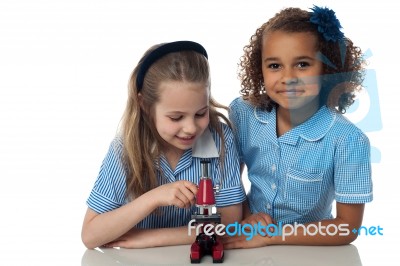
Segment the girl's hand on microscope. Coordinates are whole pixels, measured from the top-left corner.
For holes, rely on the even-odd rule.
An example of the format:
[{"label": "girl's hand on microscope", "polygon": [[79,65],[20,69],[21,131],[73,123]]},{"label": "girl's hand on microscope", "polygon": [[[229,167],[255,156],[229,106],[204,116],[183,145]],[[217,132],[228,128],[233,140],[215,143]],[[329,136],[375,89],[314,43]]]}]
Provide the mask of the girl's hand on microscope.
[{"label": "girl's hand on microscope", "polygon": [[159,202],[159,206],[175,206],[179,208],[189,208],[195,204],[195,200],[197,192],[197,186],[193,183],[189,181],[185,180],[180,180],[182,181],[178,181],[159,186],[152,191],[157,192],[152,194],[156,197],[157,202]]}]

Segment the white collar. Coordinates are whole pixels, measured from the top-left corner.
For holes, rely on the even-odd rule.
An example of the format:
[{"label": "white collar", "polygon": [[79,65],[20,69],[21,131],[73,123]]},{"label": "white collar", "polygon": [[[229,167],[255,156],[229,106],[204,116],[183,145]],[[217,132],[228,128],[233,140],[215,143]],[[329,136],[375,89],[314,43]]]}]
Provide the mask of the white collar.
[{"label": "white collar", "polygon": [[192,149],[192,157],[207,158],[217,158],[220,156],[219,155],[215,142],[209,129],[207,128],[199,138],[194,145]]}]

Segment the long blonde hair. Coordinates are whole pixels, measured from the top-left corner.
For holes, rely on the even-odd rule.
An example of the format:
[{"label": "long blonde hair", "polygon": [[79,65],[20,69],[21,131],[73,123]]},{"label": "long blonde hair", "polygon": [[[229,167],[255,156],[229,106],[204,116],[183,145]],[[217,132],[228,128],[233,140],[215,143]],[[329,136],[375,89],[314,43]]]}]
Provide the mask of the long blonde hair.
[{"label": "long blonde hair", "polygon": [[[141,65],[146,56],[161,45],[161,44],[152,47],[145,53],[133,71],[130,78],[128,88],[128,97],[126,106],[122,120],[121,128],[123,141],[123,157],[126,174],[127,196],[131,198],[137,197],[154,188],[158,185],[157,173],[158,169],[160,153],[161,153],[160,146],[164,143],[157,131],[154,123],[153,110],[154,104],[159,101],[159,86],[161,82],[169,80],[172,81],[183,81],[200,83],[204,83],[210,87],[210,72],[207,58],[203,55],[194,51],[184,51],[169,53],[154,62],[147,71],[140,91],[141,97],[140,105],[136,81],[137,75]],[[220,123],[221,119],[230,126],[230,122],[222,113],[217,110],[219,108],[227,109],[228,108],[218,103],[210,96],[210,110],[209,108],[210,122],[209,127],[215,129],[221,139],[221,144],[224,143],[224,136]],[[225,152],[224,145],[222,144],[220,154],[221,162]]]}]

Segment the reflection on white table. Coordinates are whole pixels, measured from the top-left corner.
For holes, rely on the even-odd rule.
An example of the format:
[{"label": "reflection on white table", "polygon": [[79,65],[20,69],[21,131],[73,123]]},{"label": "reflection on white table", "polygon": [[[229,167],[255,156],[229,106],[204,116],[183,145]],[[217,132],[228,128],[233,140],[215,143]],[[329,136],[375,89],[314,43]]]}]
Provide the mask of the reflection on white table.
[{"label": "reflection on white table", "polygon": [[[344,246],[273,246],[250,249],[244,249],[226,250],[223,264],[228,265],[257,265],[280,266],[288,266],[292,265],[299,266],[339,266],[363,266],[357,248],[353,245],[346,245]],[[197,265],[190,263],[190,245],[177,246],[141,249],[127,249],[99,248],[92,250],[86,250],[82,258],[82,266],[145,265]],[[202,259],[200,265],[219,265],[213,264],[211,256],[206,255]]]}]

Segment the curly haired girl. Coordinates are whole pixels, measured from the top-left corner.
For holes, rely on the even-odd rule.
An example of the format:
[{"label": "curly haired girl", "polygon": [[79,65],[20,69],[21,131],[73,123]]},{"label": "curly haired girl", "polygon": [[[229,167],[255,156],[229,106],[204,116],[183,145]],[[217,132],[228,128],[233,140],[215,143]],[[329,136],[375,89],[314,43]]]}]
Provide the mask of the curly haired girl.
[{"label": "curly haired girl", "polygon": [[[340,23],[332,9],[314,6],[310,12],[297,8],[285,8],[260,27],[250,39],[250,44],[244,47],[244,54],[240,62],[241,96],[230,104],[230,119],[234,125],[241,164],[246,167],[251,185],[244,211],[245,219],[242,223],[257,224],[266,230],[249,241],[241,237],[230,237],[225,239],[227,248],[237,248],[281,244],[318,245],[334,245],[349,244],[358,236],[350,231],[361,226],[364,210],[364,204],[372,200],[372,189],[369,141],[365,134],[342,115],[354,100],[355,92],[361,88],[364,76],[365,63],[362,57],[361,49],[342,33]],[[332,205],[336,200],[336,215],[332,215]]]}]

